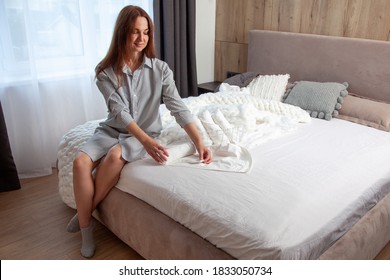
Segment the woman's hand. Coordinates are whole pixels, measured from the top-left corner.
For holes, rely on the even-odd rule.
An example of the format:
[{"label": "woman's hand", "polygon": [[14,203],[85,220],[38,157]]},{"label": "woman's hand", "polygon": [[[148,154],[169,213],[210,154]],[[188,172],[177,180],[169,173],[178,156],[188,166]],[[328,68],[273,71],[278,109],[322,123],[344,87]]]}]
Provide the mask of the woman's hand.
[{"label": "woman's hand", "polygon": [[193,122],[184,126],[184,129],[187,133],[195,145],[199,155],[199,160],[203,163],[208,164],[212,162],[212,154],[210,150],[205,146],[195,123]]},{"label": "woman's hand", "polygon": [[196,148],[197,149],[199,156],[199,160],[203,163],[208,164],[212,162],[212,155],[211,150],[206,147],[202,144],[200,144],[199,147],[197,145]]},{"label": "woman's hand", "polygon": [[143,145],[148,154],[158,163],[162,164],[167,161],[167,159],[169,155],[167,149],[165,148],[161,145],[155,140],[153,138],[149,137],[150,138],[143,142],[142,143]]},{"label": "woman's hand", "polygon": [[162,164],[167,161],[167,157],[169,156],[167,149],[162,146],[158,142],[148,135],[137,125],[135,121],[133,121],[127,126],[127,130],[132,134],[141,142],[145,149],[148,154],[157,162],[161,164]]}]

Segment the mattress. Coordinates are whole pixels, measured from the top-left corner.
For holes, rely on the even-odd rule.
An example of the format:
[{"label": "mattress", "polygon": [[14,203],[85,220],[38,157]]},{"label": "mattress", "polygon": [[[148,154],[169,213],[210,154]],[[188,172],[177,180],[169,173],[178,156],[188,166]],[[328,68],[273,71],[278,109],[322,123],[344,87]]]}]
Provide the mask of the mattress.
[{"label": "mattress", "polygon": [[149,159],[140,160],[126,165],[123,170],[117,188],[144,201],[188,228],[200,236],[237,259],[316,259],[338,239],[384,196],[390,191],[390,133],[381,131],[338,119],[329,121],[313,119],[311,123],[300,124],[295,132],[268,141],[250,149],[253,162],[252,171],[245,173],[221,172],[213,170],[201,170],[182,166],[158,165]]},{"label": "mattress", "polygon": [[[127,164],[122,171],[117,188],[140,199],[184,226],[233,257],[239,259],[316,259],[347,231],[390,190],[390,134],[385,132],[339,119],[328,121],[308,117],[307,113],[298,107],[251,97],[241,92],[206,94],[199,97],[186,99],[187,105],[196,116],[206,112],[222,112],[228,122],[246,130],[238,143],[250,153],[250,170],[229,172],[229,165],[224,160],[221,168],[217,168],[219,157],[210,167],[192,163],[160,165],[148,158]],[[69,206],[75,208],[72,184],[72,161],[79,148],[92,134],[99,121],[92,121],[71,130],[63,137],[59,149],[59,188],[62,199]],[[161,112],[164,129],[159,140],[169,147],[184,140],[185,134],[162,105]],[[214,144],[214,151],[221,147]],[[232,157],[230,164],[238,160]]]}]

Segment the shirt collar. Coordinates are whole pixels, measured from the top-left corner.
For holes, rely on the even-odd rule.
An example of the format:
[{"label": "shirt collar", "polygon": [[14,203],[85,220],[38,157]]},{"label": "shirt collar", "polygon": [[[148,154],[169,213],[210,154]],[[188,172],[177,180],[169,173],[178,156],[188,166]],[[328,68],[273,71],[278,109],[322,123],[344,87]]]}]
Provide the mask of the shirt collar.
[{"label": "shirt collar", "polygon": [[[143,61],[143,62],[140,67],[141,68],[145,66],[150,67],[148,68],[152,68],[152,60],[145,55],[144,54]],[[126,64],[125,64],[122,69],[122,72],[128,74],[132,74],[132,72],[128,65]]]},{"label": "shirt collar", "polygon": [[150,68],[152,68],[152,59],[147,57],[148,56],[144,55],[144,60],[143,64],[149,67]]}]

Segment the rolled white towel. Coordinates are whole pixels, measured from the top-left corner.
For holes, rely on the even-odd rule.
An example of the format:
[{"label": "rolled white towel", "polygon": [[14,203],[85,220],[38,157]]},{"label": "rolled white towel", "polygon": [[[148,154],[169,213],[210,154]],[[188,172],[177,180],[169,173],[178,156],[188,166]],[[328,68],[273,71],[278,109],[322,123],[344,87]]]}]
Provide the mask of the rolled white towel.
[{"label": "rolled white towel", "polygon": [[214,121],[223,131],[228,138],[229,140],[229,142],[234,143],[233,127],[228,121],[220,110],[217,110],[212,116],[212,117]]},{"label": "rolled white towel", "polygon": [[163,164],[168,165],[174,162],[179,159],[195,154],[196,150],[195,146],[190,142],[184,142],[186,143],[182,143],[175,145],[173,145],[167,148],[168,149],[168,153],[169,155],[167,161]]},{"label": "rolled white towel", "polygon": [[209,111],[206,110],[199,114],[199,118],[212,141],[214,145],[221,145],[225,144],[229,142],[229,140],[227,136],[219,125],[215,123]]},{"label": "rolled white towel", "polygon": [[197,117],[196,116],[194,121],[201,135],[203,142],[205,146],[211,146],[212,144],[212,140],[209,135],[200,119]]}]

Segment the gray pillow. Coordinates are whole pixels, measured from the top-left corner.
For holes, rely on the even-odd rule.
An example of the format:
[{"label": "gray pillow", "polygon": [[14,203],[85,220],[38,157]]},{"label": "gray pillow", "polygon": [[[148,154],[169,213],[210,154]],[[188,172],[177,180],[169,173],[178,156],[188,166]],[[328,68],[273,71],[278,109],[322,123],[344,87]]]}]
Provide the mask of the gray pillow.
[{"label": "gray pillow", "polygon": [[[223,83],[228,83],[226,84],[237,86],[241,88],[241,87],[245,87],[249,85],[249,83],[259,74],[252,72],[246,72],[238,74],[237,74],[224,80]],[[216,90],[217,91],[219,90],[219,86]]]},{"label": "gray pillow", "polygon": [[343,101],[343,97],[348,95],[347,89],[348,83],[325,82],[299,81],[291,85],[287,90],[283,98],[283,102],[289,104],[297,106],[307,111],[311,117],[329,120],[333,117],[336,117]]}]

